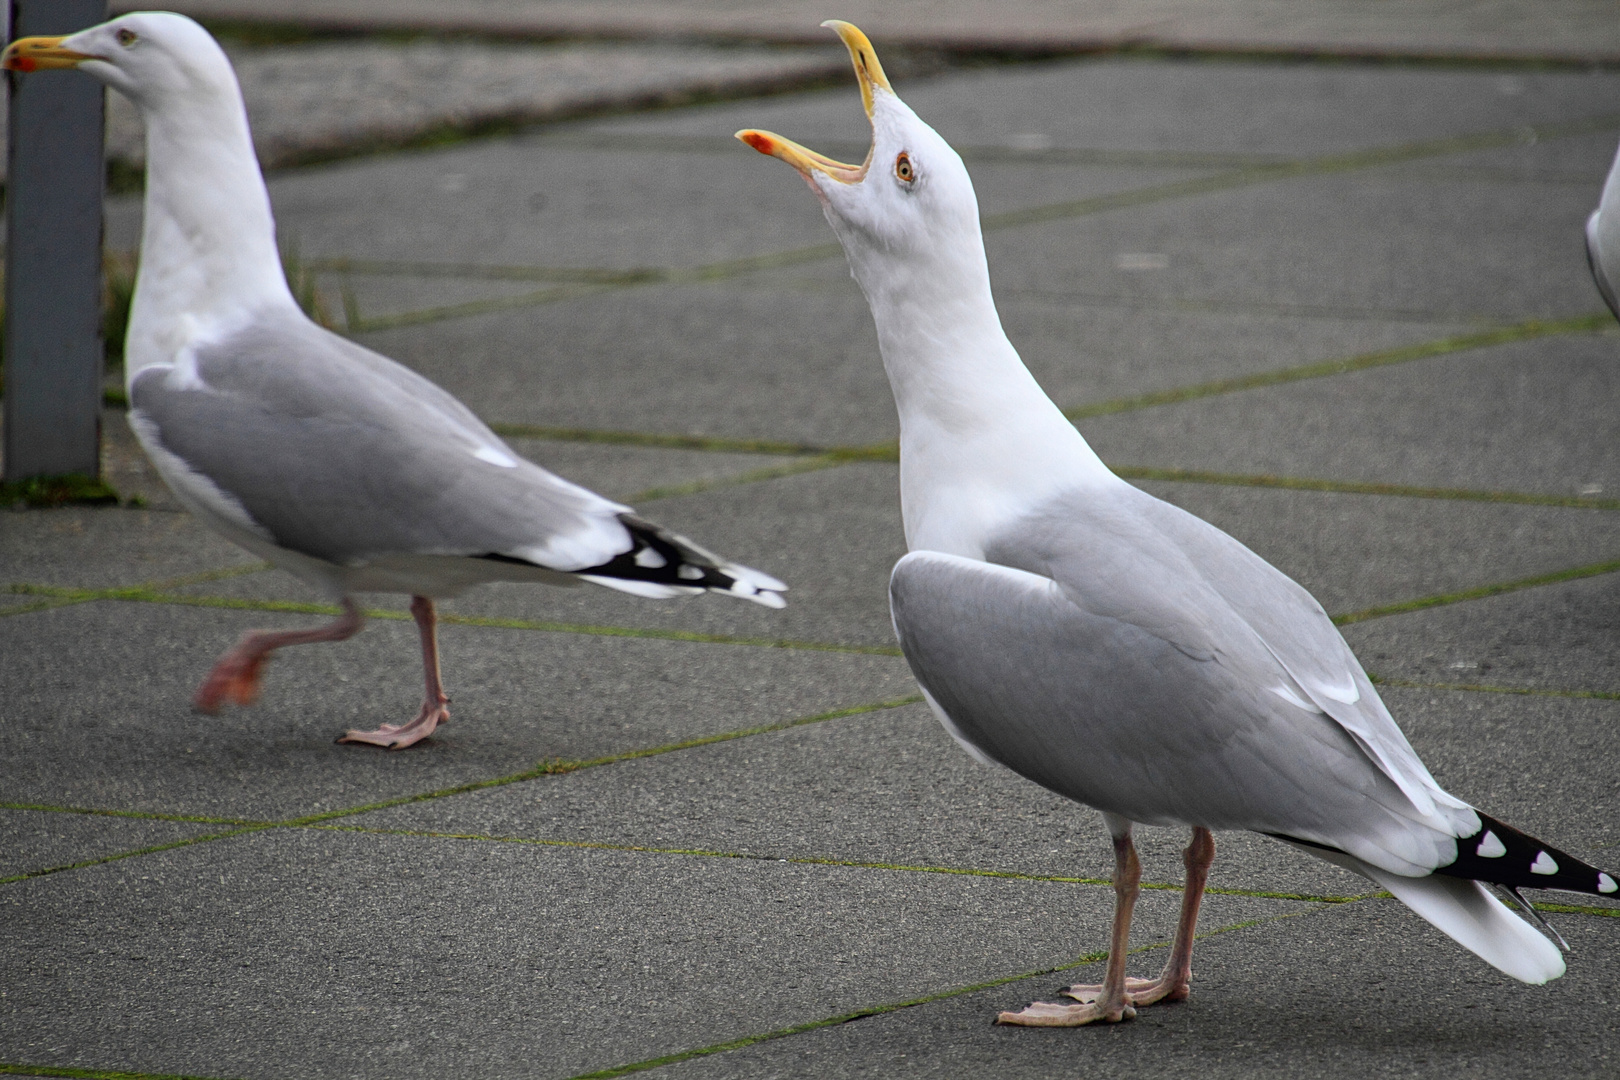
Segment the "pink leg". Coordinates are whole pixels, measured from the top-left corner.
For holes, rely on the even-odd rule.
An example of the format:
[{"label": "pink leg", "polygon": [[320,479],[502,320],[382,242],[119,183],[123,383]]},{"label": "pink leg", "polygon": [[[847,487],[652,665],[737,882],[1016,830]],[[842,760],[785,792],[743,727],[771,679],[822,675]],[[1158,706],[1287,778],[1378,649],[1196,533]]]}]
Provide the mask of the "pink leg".
[{"label": "pink leg", "polygon": [[401,749],[410,746],[432,734],[438,725],[449,721],[447,706],[451,698],[442,691],[436,636],[436,611],[432,600],[422,596],[412,596],[411,612],[419,630],[425,677],[425,693],[423,705],[415,718],[404,725],[384,725],[373,731],[350,730],[336,741],[343,743],[364,743],[392,749]]},{"label": "pink leg", "polygon": [[361,630],[365,619],[351,598],[342,599],[343,615],[325,627],[307,630],[277,632],[258,630],[247,632],[234,647],[221,657],[194,695],[194,706],[205,714],[216,714],[227,700],[240,705],[249,705],[257,698],[263,668],[272,652],[286,646],[309,643],[346,640]]},{"label": "pink leg", "polygon": [[1140,866],[1128,829],[1113,839],[1116,861],[1114,883],[1116,906],[1105,979],[1096,998],[1083,1004],[1071,1005],[1037,1002],[1018,1012],[1001,1012],[996,1020],[998,1024],[1059,1027],[1080,1026],[1098,1020],[1113,1022],[1134,1018],[1135,1010],[1127,986],[1125,968],[1130,924],[1135,903],[1139,894]]},{"label": "pink leg", "polygon": [[[1215,849],[1213,837],[1208,829],[1195,826],[1191,842],[1184,852],[1186,879],[1182,904],[1170,955],[1161,976],[1157,980],[1127,979],[1126,989],[1132,1004],[1139,1007],[1162,1001],[1183,1001],[1190,995],[1191,957],[1198,915]],[[1061,991],[1064,995],[1083,1002],[1093,1002],[1101,996],[1106,986],[1076,984]]]}]

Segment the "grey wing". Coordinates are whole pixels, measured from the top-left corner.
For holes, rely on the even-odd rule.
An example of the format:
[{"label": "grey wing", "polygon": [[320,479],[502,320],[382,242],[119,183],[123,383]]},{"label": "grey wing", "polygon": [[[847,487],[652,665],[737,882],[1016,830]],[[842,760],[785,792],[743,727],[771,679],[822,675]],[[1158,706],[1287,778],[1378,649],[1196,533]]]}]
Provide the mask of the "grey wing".
[{"label": "grey wing", "polygon": [[563,571],[597,566],[632,548],[630,534],[618,517],[628,509],[556,477],[519,457],[455,398],[409,370],[307,322],[286,320],[256,325],[185,355],[176,365],[148,367],[131,380],[132,421],[138,430],[234,501],[260,533],[286,548],[345,566],[385,554],[504,556]]},{"label": "grey wing", "polygon": [[[891,578],[890,599],[896,630],[912,671],[959,736],[993,760],[1060,794],[1136,821],[1240,828],[1282,835],[1334,847],[1397,873],[1420,874],[1456,856],[1453,836],[1422,820],[1399,789],[1342,728],[1306,702],[1291,703],[1269,687],[1283,674],[1262,644],[1214,598],[1202,627],[1189,634],[1215,647],[1190,647],[1116,611],[1110,599],[1094,604],[1048,576],[1001,565],[920,550],[899,561]],[[1140,585],[1151,593],[1158,579]]]},{"label": "grey wing", "polygon": [[1188,565],[1252,630],[1293,681],[1292,688],[1344,727],[1402,790],[1421,814],[1438,817],[1465,836],[1479,827],[1470,806],[1441,789],[1393,719],[1367,675],[1327,613],[1309,592],[1228,534],[1189,513],[1130,487],[1132,509],[1186,557]]}]

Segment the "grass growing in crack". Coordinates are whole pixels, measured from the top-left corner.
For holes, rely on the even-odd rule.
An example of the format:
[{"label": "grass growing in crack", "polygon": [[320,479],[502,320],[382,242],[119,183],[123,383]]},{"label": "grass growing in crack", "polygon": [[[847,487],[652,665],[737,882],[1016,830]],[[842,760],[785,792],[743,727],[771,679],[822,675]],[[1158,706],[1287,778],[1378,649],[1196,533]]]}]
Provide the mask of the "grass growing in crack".
[{"label": "grass growing in crack", "polygon": [[52,867],[36,869],[0,878],[0,886],[64,872],[86,868],[203,843],[234,837],[275,827],[267,824],[251,826],[139,848]]},{"label": "grass growing in crack", "polygon": [[1516,324],[1401,347],[1295,367],[1174,388],[1067,409],[1063,413],[1072,420],[1103,416],[1311,379],[1345,374],[1482,348],[1550,336],[1608,330],[1613,324],[1613,316],[1605,311],[1559,320],[1529,319]]},{"label": "grass growing in crack", "polygon": [[1456,603],[1485,598],[1515,591],[1592,577],[1620,571],[1620,561],[1611,561],[1505,582],[1485,585],[1459,591],[1372,607],[1333,617],[1333,622],[1340,626],[1392,615],[1403,614]]},{"label": "grass growing in crack", "polygon": [[[867,1007],[808,1022],[615,1067],[576,1075],[569,1080],[606,1080],[757,1045],[763,1043],[981,992],[1028,979],[1050,976],[1107,960],[1107,951],[1099,951],[1083,955],[1072,962],[1047,968],[1013,974],[902,1001]],[[1285,913],[1267,918],[1247,920],[1196,934],[1195,940],[1203,941],[1218,935],[1313,913],[1308,911]],[[1128,955],[1138,955],[1170,947],[1168,941],[1134,947],[1128,950]]]},{"label": "grass growing in crack", "polygon": [[280,824],[292,827],[311,826],[349,816],[525,782],[544,776],[563,775],[581,770],[629,761],[842,718],[901,707],[921,701],[920,694],[898,699],[843,708],[792,720],[706,736],[584,760],[547,759],[529,769],[505,776],[476,781],[450,787],[294,819]]}]

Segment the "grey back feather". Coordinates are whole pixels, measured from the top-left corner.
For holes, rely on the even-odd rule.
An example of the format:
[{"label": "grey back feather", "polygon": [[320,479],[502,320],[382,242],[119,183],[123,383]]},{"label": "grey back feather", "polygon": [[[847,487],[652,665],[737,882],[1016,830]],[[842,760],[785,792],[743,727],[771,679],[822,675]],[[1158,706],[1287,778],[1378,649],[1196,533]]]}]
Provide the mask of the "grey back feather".
[{"label": "grey back feather", "polygon": [[[629,535],[615,517],[626,509],[551,474],[514,454],[462,403],[420,375],[305,320],[286,319],[257,324],[193,352],[194,377],[187,364],[148,367],[131,380],[131,406],[170,452],[234,497],[280,546],[346,566],[384,554],[503,555],[525,559],[554,552],[545,564],[562,571],[597,565],[630,548]],[[515,464],[506,468],[475,456],[480,448],[495,448]]]}]

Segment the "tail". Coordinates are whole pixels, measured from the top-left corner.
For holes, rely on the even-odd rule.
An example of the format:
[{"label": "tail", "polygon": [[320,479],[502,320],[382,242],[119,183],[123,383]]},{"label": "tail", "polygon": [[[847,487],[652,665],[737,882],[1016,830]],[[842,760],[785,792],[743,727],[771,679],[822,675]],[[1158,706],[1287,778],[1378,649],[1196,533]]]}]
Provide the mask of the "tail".
[{"label": "tail", "polygon": [[781,594],[787,587],[775,578],[743,565],[728,563],[689,540],[631,514],[619,514],[619,519],[631,534],[632,548],[604,564],[577,571],[577,576],[608,587],[641,596],[664,598],[708,591],[732,594],[775,609],[786,606]]},{"label": "tail", "polygon": [[1457,840],[1457,859],[1424,877],[1404,877],[1379,868],[1333,848],[1294,843],[1312,854],[1370,878],[1434,926],[1502,972],[1527,983],[1541,984],[1564,975],[1565,964],[1559,948],[1537,929],[1513,913],[1484,887],[1488,884],[1508,890],[1532,918],[1541,920],[1517,894],[1519,887],[1549,888],[1607,896],[1620,892],[1620,883],[1612,876],[1481,812],[1479,831]]}]

